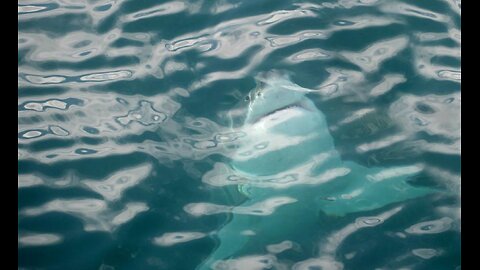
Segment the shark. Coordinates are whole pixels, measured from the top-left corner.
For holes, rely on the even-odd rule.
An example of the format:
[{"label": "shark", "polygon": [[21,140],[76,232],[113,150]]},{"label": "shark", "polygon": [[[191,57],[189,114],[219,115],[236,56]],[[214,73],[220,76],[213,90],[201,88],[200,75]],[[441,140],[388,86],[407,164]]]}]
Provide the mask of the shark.
[{"label": "shark", "polygon": [[318,218],[320,212],[330,216],[344,216],[349,214],[379,209],[385,206],[426,195],[435,191],[430,188],[410,184],[409,179],[422,172],[422,164],[392,167],[367,167],[348,160],[343,160],[336,148],[325,115],[308,96],[313,90],[299,86],[284,74],[270,73],[257,78],[257,86],[248,96],[248,107],[245,117],[239,128],[245,135],[233,155],[229,164],[217,164],[213,170],[204,175],[203,181],[213,185],[236,188],[228,192],[241,194],[246,198],[237,205],[210,205],[211,213],[230,213],[230,219],[214,234],[218,241],[217,246],[211,254],[197,269],[270,269],[278,263],[273,255],[268,252],[268,247],[278,243],[301,243],[303,239],[308,238],[308,233],[319,229]]}]

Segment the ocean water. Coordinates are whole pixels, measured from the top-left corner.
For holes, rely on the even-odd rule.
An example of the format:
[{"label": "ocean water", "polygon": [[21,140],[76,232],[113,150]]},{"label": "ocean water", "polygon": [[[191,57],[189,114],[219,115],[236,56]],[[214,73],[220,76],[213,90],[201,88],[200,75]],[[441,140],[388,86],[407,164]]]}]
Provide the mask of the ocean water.
[{"label": "ocean water", "polygon": [[[240,245],[239,249],[211,266],[220,269],[461,269],[460,227],[461,93],[461,2],[454,0],[413,1],[409,0],[271,1],[242,1],[54,0],[18,0],[18,269],[194,269],[210,266],[205,264],[220,247]],[[306,212],[289,210],[306,198],[300,194],[271,206],[267,196],[253,207],[256,198],[243,187],[260,183],[263,176],[255,175],[241,183],[213,182],[211,175],[227,176],[242,136],[238,133],[253,101],[252,95],[275,78],[267,74],[274,74],[306,89],[305,98],[311,101],[324,117],[335,148],[341,159],[368,168],[386,168],[382,175],[403,174],[408,168],[417,170],[408,180],[408,186],[433,190],[426,195],[395,201],[390,198],[410,191],[399,188],[392,194],[374,190],[375,196],[390,203],[371,200],[371,207],[344,213],[329,211],[312,203]],[[323,200],[332,205],[364,196],[360,191],[344,194],[340,185],[328,193],[326,185],[340,180],[341,176],[302,187],[307,192],[327,193]],[[247,220],[236,238],[223,237],[221,233],[236,220]],[[272,197],[288,191],[289,187],[280,190],[266,188]],[[281,235],[270,242],[268,232],[281,231]],[[302,145],[291,139],[287,144],[296,149]],[[252,245],[243,247],[237,239],[247,239]],[[271,144],[261,151],[274,151],[275,142]],[[257,139],[268,141],[271,135]]]}]

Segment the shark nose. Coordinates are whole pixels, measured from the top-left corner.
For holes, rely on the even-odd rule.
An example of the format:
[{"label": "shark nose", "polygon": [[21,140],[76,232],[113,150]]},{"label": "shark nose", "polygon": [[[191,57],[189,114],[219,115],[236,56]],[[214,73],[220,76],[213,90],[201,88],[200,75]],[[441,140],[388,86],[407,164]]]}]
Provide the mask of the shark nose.
[{"label": "shark nose", "polygon": [[248,101],[253,101],[258,98],[263,96],[262,90],[257,90],[255,91],[254,91],[250,93],[245,97],[245,101],[250,102]]}]

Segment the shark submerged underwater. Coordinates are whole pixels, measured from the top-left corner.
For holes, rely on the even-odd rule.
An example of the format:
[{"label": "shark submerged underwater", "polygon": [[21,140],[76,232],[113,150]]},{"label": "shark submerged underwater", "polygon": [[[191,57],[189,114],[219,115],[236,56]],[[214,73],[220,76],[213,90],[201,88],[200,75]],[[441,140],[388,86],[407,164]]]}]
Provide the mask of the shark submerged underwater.
[{"label": "shark submerged underwater", "polygon": [[257,88],[250,95],[248,111],[240,130],[245,134],[241,144],[232,156],[230,164],[216,164],[213,170],[204,175],[203,181],[212,185],[227,187],[234,187],[248,198],[241,205],[214,209],[213,213],[228,212],[232,214],[230,219],[216,234],[219,244],[210,256],[196,269],[266,269],[276,265],[273,259],[262,255],[276,253],[270,249],[279,243],[289,243],[291,248],[308,234],[318,228],[318,212],[333,216],[341,216],[352,213],[378,209],[390,204],[426,195],[435,191],[429,188],[410,185],[406,180],[422,171],[422,167],[417,165],[388,168],[368,168],[350,161],[343,161],[336,149],[324,115],[306,95],[312,91],[296,85],[285,76],[271,73],[269,76],[261,78]]}]

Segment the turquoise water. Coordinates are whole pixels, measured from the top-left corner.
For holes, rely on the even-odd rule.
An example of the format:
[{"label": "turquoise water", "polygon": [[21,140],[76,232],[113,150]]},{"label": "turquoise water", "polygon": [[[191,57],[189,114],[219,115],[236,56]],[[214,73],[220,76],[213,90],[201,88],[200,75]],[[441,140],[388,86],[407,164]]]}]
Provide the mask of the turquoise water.
[{"label": "turquoise water", "polygon": [[[460,140],[460,90],[461,2],[452,0],[418,1],[376,0],[314,1],[127,1],[19,0],[18,5],[18,269],[193,269],[204,267],[215,252],[226,246],[241,246],[215,266],[219,269],[461,269],[460,252]],[[281,173],[292,175],[310,184],[276,189],[265,185],[269,174],[250,171],[249,179],[243,178],[233,165],[248,136],[268,143],[261,150],[277,154],[278,138],[268,131],[253,136],[243,121],[257,99],[256,93],[276,78],[283,78],[305,89],[304,98],[312,102],[326,124],[325,136],[330,136],[340,159],[365,169],[384,168],[383,175],[414,170],[405,187],[432,190],[427,194],[406,198],[410,189],[398,188],[391,194],[373,189],[369,198],[360,188],[346,193],[346,178],[337,175],[324,181],[285,167],[287,163],[264,163],[260,169],[271,166]],[[314,143],[302,149],[302,144],[290,137],[279,143],[305,155],[303,159],[290,155],[279,155],[307,165],[317,153]],[[244,220],[237,238],[226,237],[226,230]],[[304,111],[294,108],[276,113],[279,118]],[[308,130],[307,121],[296,121],[294,131]],[[267,199],[290,194],[272,207]],[[339,211],[341,202],[355,202],[345,211]],[[230,182],[215,181],[230,174],[237,177]],[[306,200],[314,195],[323,207]],[[396,196],[406,197],[398,202],[391,199]],[[307,207],[294,208],[303,202]],[[276,102],[266,102],[267,108]]]}]

